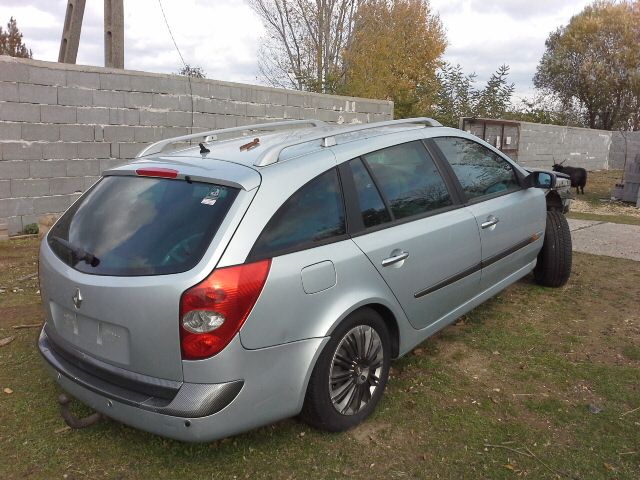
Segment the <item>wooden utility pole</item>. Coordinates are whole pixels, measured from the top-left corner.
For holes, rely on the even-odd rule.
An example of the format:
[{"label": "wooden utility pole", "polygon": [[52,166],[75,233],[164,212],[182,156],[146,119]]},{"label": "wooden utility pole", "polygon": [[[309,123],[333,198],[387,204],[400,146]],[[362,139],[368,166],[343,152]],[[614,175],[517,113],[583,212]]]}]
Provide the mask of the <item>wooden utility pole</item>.
[{"label": "wooden utility pole", "polygon": [[[123,0],[104,0],[104,39],[105,67],[124,69],[124,17]],[[68,0],[64,26],[62,36],[58,61],[62,63],[76,64],[76,62],[86,0]]]}]

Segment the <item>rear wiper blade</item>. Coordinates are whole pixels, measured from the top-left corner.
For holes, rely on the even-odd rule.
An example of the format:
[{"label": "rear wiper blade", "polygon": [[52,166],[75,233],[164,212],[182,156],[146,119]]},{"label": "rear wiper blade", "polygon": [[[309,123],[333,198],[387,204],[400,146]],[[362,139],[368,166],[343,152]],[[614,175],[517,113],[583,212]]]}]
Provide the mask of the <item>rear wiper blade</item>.
[{"label": "rear wiper blade", "polygon": [[95,267],[100,263],[100,260],[94,255],[88,252],[81,248],[76,246],[64,239],[56,236],[52,236],[51,239],[71,252],[74,258],[79,261],[83,261],[92,266]]}]

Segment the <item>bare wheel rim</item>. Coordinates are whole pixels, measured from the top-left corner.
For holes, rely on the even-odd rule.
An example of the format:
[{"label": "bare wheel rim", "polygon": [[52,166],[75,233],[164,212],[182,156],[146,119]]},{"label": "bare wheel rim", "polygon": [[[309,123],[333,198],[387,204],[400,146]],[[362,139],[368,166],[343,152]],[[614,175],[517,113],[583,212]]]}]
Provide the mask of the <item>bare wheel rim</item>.
[{"label": "bare wheel rim", "polygon": [[371,400],[375,392],[379,387],[384,357],[382,342],[376,330],[367,325],[359,325],[347,332],[340,342],[333,356],[329,376],[329,390],[332,403],[335,409],[342,415],[354,415],[361,411]]}]

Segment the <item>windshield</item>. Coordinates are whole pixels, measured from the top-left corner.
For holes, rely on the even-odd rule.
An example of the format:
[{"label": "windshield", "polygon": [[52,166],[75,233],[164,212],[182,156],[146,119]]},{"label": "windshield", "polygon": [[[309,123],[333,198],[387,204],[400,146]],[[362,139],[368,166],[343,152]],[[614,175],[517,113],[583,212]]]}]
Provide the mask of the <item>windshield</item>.
[{"label": "windshield", "polygon": [[[107,176],[100,181],[66,212],[50,231],[48,241],[51,248],[60,259],[77,270],[91,274],[121,276],[155,275],[184,272],[195,266],[202,257],[238,193],[237,189],[218,185],[180,180],[126,176]],[[84,251],[97,258],[98,262],[88,262],[78,257],[77,251]]]}]

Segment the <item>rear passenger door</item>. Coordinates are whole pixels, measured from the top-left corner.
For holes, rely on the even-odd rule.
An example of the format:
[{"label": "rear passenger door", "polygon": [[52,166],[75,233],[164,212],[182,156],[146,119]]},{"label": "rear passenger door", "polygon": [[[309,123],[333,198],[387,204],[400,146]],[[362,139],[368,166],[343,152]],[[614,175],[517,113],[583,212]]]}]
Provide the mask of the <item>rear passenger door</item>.
[{"label": "rear passenger door", "polygon": [[413,326],[420,330],[436,323],[478,293],[480,277],[480,243],[478,229],[473,214],[461,205],[450,181],[426,150],[423,142],[415,141],[380,150],[342,164],[340,170],[347,203],[347,215],[352,239],[367,256],[392,290]]},{"label": "rear passenger door", "polygon": [[482,268],[481,291],[490,288],[522,269],[527,268],[536,257],[540,247],[545,227],[546,205],[544,194],[541,189],[522,189],[513,166],[503,158],[483,145],[465,138],[453,137],[440,137],[432,139],[438,150],[446,159],[468,207],[474,213],[480,232],[482,251]]}]

